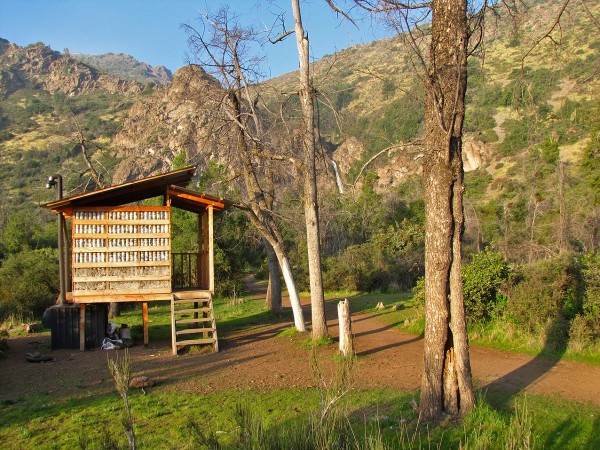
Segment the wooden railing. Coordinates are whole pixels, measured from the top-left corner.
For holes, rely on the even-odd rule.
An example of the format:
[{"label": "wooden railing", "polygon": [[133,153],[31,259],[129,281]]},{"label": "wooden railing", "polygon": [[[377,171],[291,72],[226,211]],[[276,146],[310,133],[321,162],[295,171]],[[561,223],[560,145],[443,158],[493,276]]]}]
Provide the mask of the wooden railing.
[{"label": "wooden railing", "polygon": [[172,253],[172,289],[204,288],[201,286],[200,273],[201,273],[200,266],[201,262],[200,253]]}]

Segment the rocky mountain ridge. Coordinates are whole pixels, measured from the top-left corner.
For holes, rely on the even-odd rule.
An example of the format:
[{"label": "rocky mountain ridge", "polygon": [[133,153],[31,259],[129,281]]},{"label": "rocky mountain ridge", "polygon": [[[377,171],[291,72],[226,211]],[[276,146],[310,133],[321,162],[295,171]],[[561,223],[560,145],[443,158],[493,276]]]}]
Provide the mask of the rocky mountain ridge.
[{"label": "rocky mountain ridge", "polygon": [[144,62],[139,61],[130,55],[119,53],[109,53],[93,55],[71,52],[69,56],[86,64],[123,79],[145,83],[153,83],[163,85],[170,83],[173,78],[172,72],[163,65],[152,66]]},{"label": "rocky mountain ridge", "polygon": [[141,93],[143,87],[142,83],[124,80],[102,72],[95,68],[60,53],[41,43],[21,47],[0,38],[0,98],[4,99],[13,92],[31,85],[49,91],[59,91],[69,96],[78,95],[97,89],[101,89],[110,93],[127,94]]}]

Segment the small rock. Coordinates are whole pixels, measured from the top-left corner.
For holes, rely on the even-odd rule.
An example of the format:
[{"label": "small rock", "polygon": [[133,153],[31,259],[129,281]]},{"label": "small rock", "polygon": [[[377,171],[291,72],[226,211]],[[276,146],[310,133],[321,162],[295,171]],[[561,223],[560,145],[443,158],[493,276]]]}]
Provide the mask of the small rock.
[{"label": "small rock", "polygon": [[24,327],[25,332],[29,333],[33,333],[38,332],[42,330],[42,326],[41,325],[36,323],[31,323],[33,324],[23,324],[23,329]]},{"label": "small rock", "polygon": [[404,304],[402,303],[398,303],[394,305],[392,309],[395,311],[402,310],[405,308]]},{"label": "small rock", "polygon": [[140,376],[136,377],[133,377],[128,385],[132,388],[141,389],[155,386],[157,382],[153,379],[149,377],[145,376]]},{"label": "small rock", "polygon": [[409,324],[410,326],[410,320],[408,319],[407,318],[404,322],[404,326],[407,327]]},{"label": "small rock", "polygon": [[380,302],[376,305],[376,309],[378,310],[385,309],[385,307],[383,303],[384,302]]},{"label": "small rock", "polygon": [[27,353],[26,356],[26,360],[29,362],[36,363],[54,361],[54,358],[50,356],[36,352],[32,353]]}]

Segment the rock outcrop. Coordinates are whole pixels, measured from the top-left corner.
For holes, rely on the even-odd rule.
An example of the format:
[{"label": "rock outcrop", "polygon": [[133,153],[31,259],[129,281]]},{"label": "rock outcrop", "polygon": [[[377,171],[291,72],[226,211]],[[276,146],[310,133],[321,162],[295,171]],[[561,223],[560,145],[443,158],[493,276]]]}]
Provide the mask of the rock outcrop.
[{"label": "rock outcrop", "polygon": [[[371,161],[365,169],[366,172],[370,171],[376,173],[378,177],[377,188],[383,191],[397,185],[410,175],[422,174],[423,154],[423,149],[421,145],[392,146],[388,151],[381,154],[375,159]],[[332,156],[338,167],[346,184],[353,184],[355,180],[347,178],[351,168],[356,167],[363,158],[364,146],[358,139],[351,137],[346,140],[334,151]],[[473,171],[489,161],[491,156],[491,150],[484,143],[474,140],[467,140],[463,146],[463,162],[465,172]]]},{"label": "rock outcrop", "polygon": [[97,55],[89,55],[78,53],[70,53],[71,57],[91,66],[123,79],[137,81],[141,83],[155,83],[161,85],[169,84],[172,81],[173,75],[170,70],[161,65],[155,66],[151,66],[145,62],[141,62],[130,55],[119,53],[108,53]]},{"label": "rock outcrop", "polygon": [[185,151],[186,160],[201,163],[213,157],[216,150],[211,147],[209,138],[214,131],[211,126],[211,115],[223,95],[220,83],[197,65],[188,65],[177,71],[171,84],[140,100],[133,105],[123,125],[122,131],[113,139],[112,147],[122,159],[113,178],[113,183],[121,183],[154,173],[170,167],[174,156]]},{"label": "rock outcrop", "polygon": [[0,98],[5,98],[20,88],[30,85],[50,91],[59,91],[69,95],[79,95],[94,89],[101,89],[110,93],[129,94],[141,92],[143,85],[137,82],[124,80],[105,73],[53,50],[41,43],[34,44],[26,47],[21,47],[2,39],[0,43]]}]

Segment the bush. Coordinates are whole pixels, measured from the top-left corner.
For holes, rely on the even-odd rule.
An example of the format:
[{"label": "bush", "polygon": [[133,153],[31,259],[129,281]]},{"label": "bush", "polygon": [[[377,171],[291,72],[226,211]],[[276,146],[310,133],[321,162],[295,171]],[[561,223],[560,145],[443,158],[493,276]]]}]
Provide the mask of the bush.
[{"label": "bush", "polygon": [[425,277],[419,277],[416,282],[416,284],[412,290],[413,294],[412,299],[414,303],[420,306],[425,306]]},{"label": "bush", "polygon": [[9,255],[0,268],[0,322],[4,322],[10,315],[25,318],[41,315],[44,310],[55,302],[59,291],[58,268],[58,253],[56,249],[48,249],[34,250],[26,249],[18,253]]},{"label": "bush", "polygon": [[582,307],[582,318],[587,324],[590,334],[591,339],[596,340],[600,340],[600,253],[586,254],[582,259],[582,269],[584,280],[585,292]]},{"label": "bush", "polygon": [[509,274],[509,270],[508,265],[502,254],[487,250],[474,254],[471,263],[464,266],[462,272],[465,306],[468,320],[475,322],[483,321],[489,319],[497,311],[498,307],[503,305],[503,295],[500,291],[501,286],[508,280]]},{"label": "bush", "polygon": [[55,248],[57,245],[57,234],[55,222],[47,221],[48,215],[28,210],[24,210],[13,213],[8,219],[4,227],[0,233],[0,250],[4,249],[6,253],[17,253],[25,249]]},{"label": "bush", "polygon": [[406,220],[399,225],[391,226],[374,234],[368,242],[350,246],[340,255],[336,257],[331,257],[326,260],[324,275],[325,288],[329,290],[336,290],[340,289],[366,291],[396,289],[410,289],[422,273],[423,264],[422,253],[424,242],[423,226],[419,224],[413,224]]},{"label": "bush", "polygon": [[566,257],[558,259],[544,261],[529,267],[525,268],[523,279],[509,290],[508,311],[512,320],[527,331],[532,332],[539,330],[547,326],[548,322],[560,322],[564,319],[569,320],[573,319],[577,314],[582,312],[582,301],[584,289],[581,267],[577,260],[571,257]]}]

